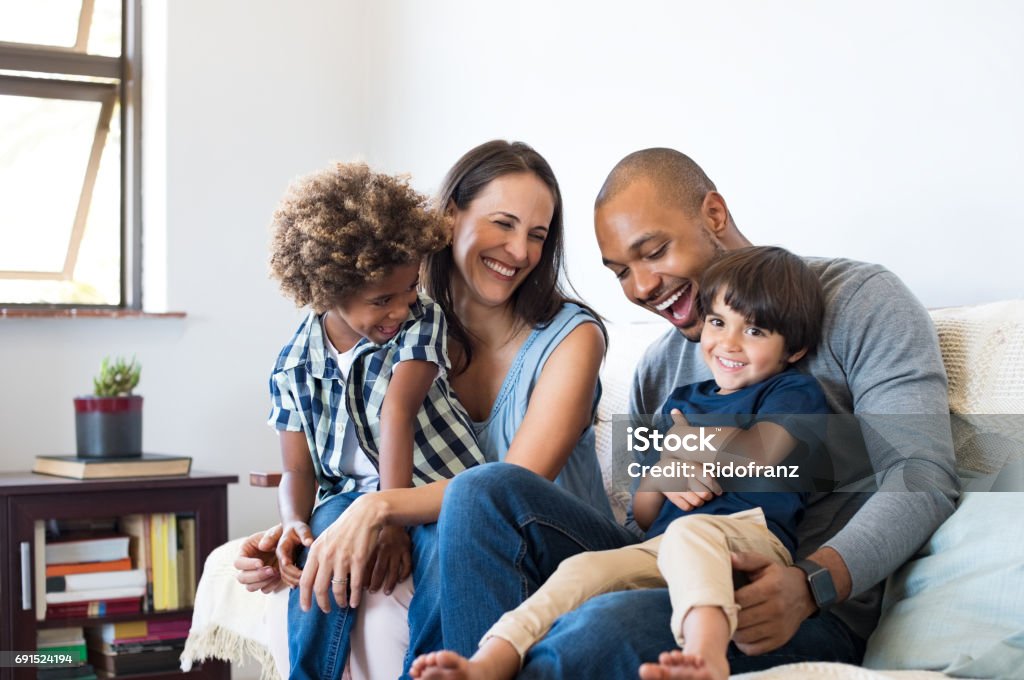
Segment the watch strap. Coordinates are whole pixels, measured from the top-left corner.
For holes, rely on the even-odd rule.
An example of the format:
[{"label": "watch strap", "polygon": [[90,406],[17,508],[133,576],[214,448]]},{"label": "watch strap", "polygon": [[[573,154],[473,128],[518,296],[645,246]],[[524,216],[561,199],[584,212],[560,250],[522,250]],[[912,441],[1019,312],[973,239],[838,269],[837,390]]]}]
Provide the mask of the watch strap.
[{"label": "watch strap", "polygon": [[836,592],[830,573],[827,568],[811,560],[804,559],[798,561],[793,564],[804,572],[813,598],[818,609],[811,617],[816,617],[835,603],[836,599]]}]

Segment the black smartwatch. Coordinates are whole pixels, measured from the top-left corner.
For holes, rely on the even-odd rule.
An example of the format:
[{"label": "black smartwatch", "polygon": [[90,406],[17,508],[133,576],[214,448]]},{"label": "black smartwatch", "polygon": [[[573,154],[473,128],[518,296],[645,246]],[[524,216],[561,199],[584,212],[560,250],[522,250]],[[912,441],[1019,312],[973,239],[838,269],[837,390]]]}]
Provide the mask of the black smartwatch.
[{"label": "black smartwatch", "polygon": [[794,565],[805,573],[810,590],[819,610],[811,617],[817,616],[826,611],[837,601],[837,595],[832,577],[827,568],[810,560],[798,560]]}]

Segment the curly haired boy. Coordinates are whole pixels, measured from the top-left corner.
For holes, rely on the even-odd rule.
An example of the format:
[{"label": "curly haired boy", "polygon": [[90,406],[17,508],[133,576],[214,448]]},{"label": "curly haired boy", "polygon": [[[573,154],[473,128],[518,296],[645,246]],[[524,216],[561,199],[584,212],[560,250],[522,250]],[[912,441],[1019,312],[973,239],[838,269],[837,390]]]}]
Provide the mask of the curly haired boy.
[{"label": "curly haired boy", "polygon": [[[449,230],[445,220],[404,179],[377,173],[361,163],[337,164],[294,182],[274,214],[271,270],[286,295],[312,310],[280,353],[269,382],[273,405],[268,423],[279,430],[284,470],[278,494],[284,531],[276,549],[281,577],[293,587],[299,580],[306,547],[363,492],[423,484],[448,477],[484,461],[469,416],[449,389],[446,323],[439,305],[417,291],[421,259],[447,244]],[[393,582],[409,576],[408,550],[381,551],[371,587]],[[315,618],[301,617],[290,604],[289,637],[303,636],[302,624],[315,625]],[[394,542],[408,542],[404,529],[388,527]],[[344,609],[346,596],[337,601]]]}]

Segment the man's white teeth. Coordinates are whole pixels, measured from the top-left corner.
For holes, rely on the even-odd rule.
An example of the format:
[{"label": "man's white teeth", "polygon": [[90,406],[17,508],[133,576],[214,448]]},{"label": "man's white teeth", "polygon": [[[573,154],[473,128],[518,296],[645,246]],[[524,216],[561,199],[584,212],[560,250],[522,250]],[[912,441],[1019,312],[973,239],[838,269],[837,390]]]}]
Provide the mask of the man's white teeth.
[{"label": "man's white teeth", "polygon": [[655,306],[655,309],[660,312],[668,308],[678,300],[686,289],[685,286],[676,291],[673,295],[658,305]]},{"label": "man's white teeth", "polygon": [[491,269],[505,276],[514,276],[518,269],[506,267],[495,261],[488,258],[484,258],[483,261],[486,266]]},{"label": "man's white teeth", "polygon": [[746,365],[745,363],[733,361],[726,359],[722,357],[717,357],[722,364],[728,368],[739,368]]}]

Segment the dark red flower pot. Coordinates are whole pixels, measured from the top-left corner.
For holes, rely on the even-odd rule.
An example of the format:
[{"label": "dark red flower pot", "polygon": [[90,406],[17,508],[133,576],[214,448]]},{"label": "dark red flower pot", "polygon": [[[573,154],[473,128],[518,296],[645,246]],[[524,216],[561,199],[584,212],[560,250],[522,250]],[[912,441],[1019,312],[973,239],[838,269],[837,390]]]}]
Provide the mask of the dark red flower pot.
[{"label": "dark red flower pot", "polygon": [[143,397],[134,396],[102,397],[88,396],[74,398],[77,456],[89,458],[128,457],[142,456],[142,413]]}]

